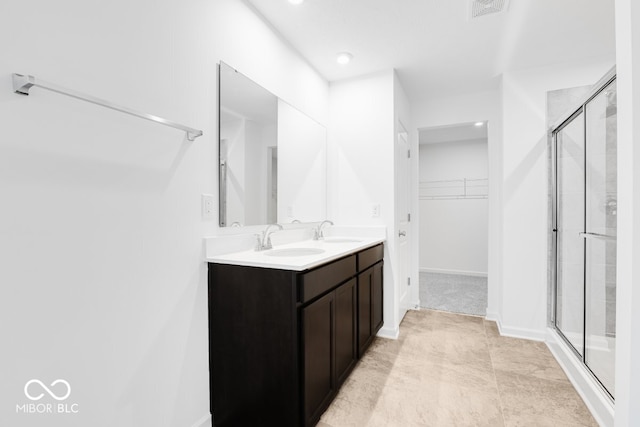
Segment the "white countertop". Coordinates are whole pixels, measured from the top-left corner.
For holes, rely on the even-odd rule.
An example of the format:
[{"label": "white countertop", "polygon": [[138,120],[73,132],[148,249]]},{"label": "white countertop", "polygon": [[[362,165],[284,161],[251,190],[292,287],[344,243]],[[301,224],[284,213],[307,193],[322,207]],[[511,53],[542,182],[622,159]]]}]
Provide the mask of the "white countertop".
[{"label": "white countertop", "polygon": [[228,264],[288,270],[301,271],[312,268],[361,250],[386,241],[382,236],[368,237],[333,236],[322,240],[305,240],[272,246],[274,251],[291,248],[312,248],[325,251],[318,254],[295,256],[269,256],[269,250],[262,251],[246,250],[223,254],[207,254],[206,261],[210,263]]}]

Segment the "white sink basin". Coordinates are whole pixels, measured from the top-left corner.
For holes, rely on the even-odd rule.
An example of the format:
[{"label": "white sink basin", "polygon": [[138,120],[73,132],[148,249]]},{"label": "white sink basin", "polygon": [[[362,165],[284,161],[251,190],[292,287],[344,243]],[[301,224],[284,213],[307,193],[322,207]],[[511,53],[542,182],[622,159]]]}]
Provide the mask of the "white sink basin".
[{"label": "white sink basin", "polygon": [[281,257],[296,257],[314,255],[320,254],[325,252],[325,249],[315,248],[284,248],[280,249],[271,249],[263,253],[268,256]]},{"label": "white sink basin", "polygon": [[325,237],[324,240],[325,243],[357,243],[363,241],[361,240],[352,238],[332,237]]}]

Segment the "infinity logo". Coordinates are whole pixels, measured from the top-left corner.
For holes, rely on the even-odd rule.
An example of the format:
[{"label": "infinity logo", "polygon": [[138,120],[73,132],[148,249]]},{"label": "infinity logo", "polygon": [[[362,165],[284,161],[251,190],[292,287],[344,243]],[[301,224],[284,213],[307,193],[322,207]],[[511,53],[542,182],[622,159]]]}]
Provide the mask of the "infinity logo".
[{"label": "infinity logo", "polygon": [[70,385],[66,380],[58,379],[49,385],[53,387],[59,383],[66,385],[67,391],[65,395],[61,397],[52,392],[48,387],[39,380],[35,379],[32,379],[26,383],[24,389],[25,396],[29,399],[35,401],[40,400],[44,396],[44,392],[35,397],[30,395],[28,391],[29,386],[33,383],[39,384],[50,396],[56,400],[61,401],[67,399],[71,393],[71,389]]}]

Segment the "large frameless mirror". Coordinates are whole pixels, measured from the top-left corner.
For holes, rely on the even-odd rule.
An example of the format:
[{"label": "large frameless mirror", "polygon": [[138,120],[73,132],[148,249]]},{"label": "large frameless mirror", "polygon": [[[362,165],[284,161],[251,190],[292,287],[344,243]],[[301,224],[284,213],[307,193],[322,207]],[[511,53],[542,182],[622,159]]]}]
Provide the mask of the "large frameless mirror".
[{"label": "large frameless mirror", "polygon": [[322,221],[326,216],[326,128],[294,108],[227,64],[221,62],[219,72],[219,166],[220,226],[242,226],[274,223],[305,222]]}]

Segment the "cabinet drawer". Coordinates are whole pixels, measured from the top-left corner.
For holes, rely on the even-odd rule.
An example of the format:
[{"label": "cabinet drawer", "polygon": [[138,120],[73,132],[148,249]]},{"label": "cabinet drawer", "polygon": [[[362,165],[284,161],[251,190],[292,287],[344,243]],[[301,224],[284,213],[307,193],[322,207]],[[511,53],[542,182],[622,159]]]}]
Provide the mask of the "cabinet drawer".
[{"label": "cabinet drawer", "polygon": [[356,256],[352,255],[336,261],[310,271],[300,276],[299,283],[299,300],[304,303],[326,292],[352,277],[356,274]]},{"label": "cabinet drawer", "polygon": [[383,246],[384,245],[380,244],[378,245],[362,251],[357,254],[358,261],[358,265],[357,267],[359,272],[363,271],[374,264],[383,259],[384,253]]}]

